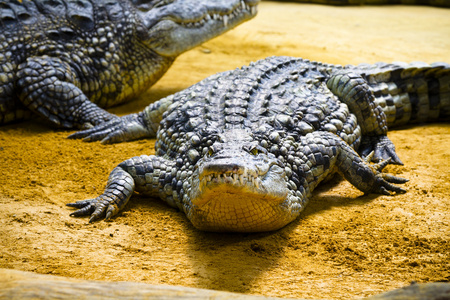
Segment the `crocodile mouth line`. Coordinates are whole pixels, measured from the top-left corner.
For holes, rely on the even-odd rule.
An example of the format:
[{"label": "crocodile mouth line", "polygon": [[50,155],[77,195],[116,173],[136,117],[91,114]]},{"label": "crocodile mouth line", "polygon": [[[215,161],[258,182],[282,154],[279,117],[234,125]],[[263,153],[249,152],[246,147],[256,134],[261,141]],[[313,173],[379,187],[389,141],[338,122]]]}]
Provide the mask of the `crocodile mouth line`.
[{"label": "crocodile mouth line", "polygon": [[238,171],[213,172],[208,174],[199,176],[199,191],[204,191],[208,187],[214,188],[214,186],[225,184],[227,184],[236,188],[252,188],[255,190],[265,190],[263,182],[272,169],[272,167],[278,165],[272,161],[265,171],[260,170],[254,170],[247,168],[243,168]]},{"label": "crocodile mouth line", "polygon": [[223,13],[211,11],[206,13],[203,17],[194,21],[172,20],[182,26],[189,28],[195,28],[202,27],[206,23],[212,20],[218,21],[222,21],[225,27],[227,27],[230,21],[241,15],[246,11],[250,13],[253,17],[257,12],[257,6],[253,5],[249,5],[242,0],[239,5],[232,9],[232,11],[228,13]]},{"label": "crocodile mouth line", "polygon": [[259,189],[262,183],[260,178],[257,173],[250,172],[244,171],[244,173],[240,174],[232,172],[222,173],[216,174],[218,173],[214,173],[207,175],[203,176],[200,181],[199,188],[201,192],[204,188],[211,185],[228,184],[239,187],[252,186],[257,189]]}]

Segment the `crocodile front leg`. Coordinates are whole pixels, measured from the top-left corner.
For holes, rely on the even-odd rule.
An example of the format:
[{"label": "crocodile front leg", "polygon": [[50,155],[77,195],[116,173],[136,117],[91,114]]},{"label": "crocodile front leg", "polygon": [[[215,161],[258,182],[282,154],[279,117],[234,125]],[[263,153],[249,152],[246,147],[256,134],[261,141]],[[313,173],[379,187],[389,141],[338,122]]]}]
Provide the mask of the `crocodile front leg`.
[{"label": "crocodile front leg", "polygon": [[17,74],[17,87],[20,92],[19,97],[22,102],[27,108],[55,124],[64,128],[83,127],[90,127],[118,117],[100,108],[89,100],[80,88],[80,83],[76,74],[69,65],[58,58],[43,56],[29,58],[24,63],[19,66]]},{"label": "crocodile front leg", "polygon": [[149,105],[141,112],[134,114],[126,115],[98,125],[92,128],[71,134],[68,138],[75,139],[81,138],[86,142],[101,141],[102,144],[116,143],[144,138],[155,138],[159,124],[162,119],[163,114],[173,102],[174,96],[169,96]]},{"label": "crocodile front leg", "polygon": [[171,194],[173,177],[176,173],[175,166],[173,162],[160,157],[143,155],[126,160],[113,169],[109,177],[105,190],[103,194],[93,199],[84,200],[66,204],[68,206],[77,208],[79,209],[69,215],[76,217],[90,215],[89,223],[102,218],[109,219],[122,210],[131,197],[134,191],[151,196],[157,196],[166,201],[170,205],[177,207],[172,200]]},{"label": "crocodile front leg", "polygon": [[367,156],[370,152],[374,151],[374,161],[380,161],[388,159],[395,164],[403,164],[395,151],[395,146],[386,135],[388,129],[386,116],[381,107],[376,105],[374,95],[366,81],[359,75],[347,70],[336,72],[327,82],[328,88],[343,102],[348,105],[351,112],[356,116],[362,131],[362,140],[359,151],[362,156]]}]

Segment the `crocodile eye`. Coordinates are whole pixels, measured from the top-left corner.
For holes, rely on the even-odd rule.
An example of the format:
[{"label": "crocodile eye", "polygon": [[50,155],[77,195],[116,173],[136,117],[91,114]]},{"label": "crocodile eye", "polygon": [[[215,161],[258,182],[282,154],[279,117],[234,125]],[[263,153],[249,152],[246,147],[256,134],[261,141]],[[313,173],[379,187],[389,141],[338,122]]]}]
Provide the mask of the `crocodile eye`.
[{"label": "crocodile eye", "polygon": [[209,146],[207,154],[209,157],[213,155],[214,154],[214,150],[211,146],[210,148]]},{"label": "crocodile eye", "polygon": [[214,144],[210,146],[209,146],[207,151],[206,154],[208,157],[212,156],[217,153],[221,151],[222,147],[220,144]]},{"label": "crocodile eye", "polygon": [[264,148],[258,145],[247,149],[247,151],[251,154],[255,156],[259,154],[267,154],[267,150]]},{"label": "crocodile eye", "polygon": [[259,154],[260,153],[259,149],[258,149],[255,147],[250,150],[250,154],[254,155],[255,156]]}]

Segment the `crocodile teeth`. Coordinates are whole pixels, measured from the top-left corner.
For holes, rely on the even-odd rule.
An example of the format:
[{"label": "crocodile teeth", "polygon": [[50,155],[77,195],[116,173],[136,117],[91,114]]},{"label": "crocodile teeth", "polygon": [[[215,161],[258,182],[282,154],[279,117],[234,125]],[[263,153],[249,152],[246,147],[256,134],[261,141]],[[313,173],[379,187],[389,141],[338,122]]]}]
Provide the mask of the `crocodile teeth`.
[{"label": "crocodile teeth", "polygon": [[240,184],[243,185],[244,185],[244,176],[240,175],[239,178]]},{"label": "crocodile teeth", "polygon": [[238,178],[238,174],[235,173],[231,176],[233,176],[233,182],[234,184],[237,183]]},{"label": "crocodile teeth", "polygon": [[248,4],[247,4],[243,1],[241,1],[241,6],[242,10],[248,10],[249,12],[250,8]]},{"label": "crocodile teeth", "polygon": [[224,26],[227,27],[228,23],[228,18],[230,18],[226,15],[224,15],[223,18]]},{"label": "crocodile teeth", "polygon": [[205,175],[202,179],[199,184],[199,188],[202,189],[210,183],[215,184],[229,184],[243,186],[247,185],[252,186],[257,189],[259,189],[262,183],[261,179],[259,178],[258,173],[248,170],[244,170],[243,174],[233,173],[233,172],[218,174],[213,174]]},{"label": "crocodile teeth", "polygon": [[258,188],[260,187],[261,181],[259,178],[254,178],[253,182],[252,182],[255,187]]},{"label": "crocodile teeth", "polygon": [[226,15],[221,15],[218,13],[209,13],[204,16],[202,20],[194,22],[188,22],[184,23],[185,26],[189,28],[190,27],[199,27],[203,25],[207,22],[211,20],[217,20],[222,21],[225,27],[227,27],[229,23],[230,20],[235,18],[242,14],[244,10],[249,11],[252,15],[256,14],[257,10],[256,6],[251,6],[247,4],[243,1],[241,1],[239,6],[238,6],[232,11]]}]

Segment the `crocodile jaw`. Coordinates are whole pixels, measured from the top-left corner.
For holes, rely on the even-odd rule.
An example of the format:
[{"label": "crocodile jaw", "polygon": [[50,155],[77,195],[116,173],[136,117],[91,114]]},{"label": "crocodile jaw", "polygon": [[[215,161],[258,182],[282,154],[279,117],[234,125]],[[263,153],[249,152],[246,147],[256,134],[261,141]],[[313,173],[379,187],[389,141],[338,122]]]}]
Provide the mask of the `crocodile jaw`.
[{"label": "crocodile jaw", "polygon": [[227,170],[220,173],[216,167],[213,173],[210,168],[200,168],[193,176],[189,197],[191,204],[186,214],[195,227],[201,230],[210,231],[256,232],[276,230],[284,226],[293,220],[294,216],[287,205],[290,195],[287,185],[287,179],[284,169],[276,164],[268,165],[267,169],[261,173],[261,169],[255,177],[255,168],[244,166],[236,167],[237,163],[231,163],[233,171]]},{"label": "crocodile jaw", "polygon": [[250,19],[256,15],[256,6],[260,0],[223,0],[219,1],[203,0],[179,0],[165,6],[154,8],[142,14],[144,24],[148,30],[148,35],[145,41],[150,48],[160,55],[170,57],[174,57],[204,42],[233,28],[241,23]]}]

